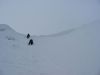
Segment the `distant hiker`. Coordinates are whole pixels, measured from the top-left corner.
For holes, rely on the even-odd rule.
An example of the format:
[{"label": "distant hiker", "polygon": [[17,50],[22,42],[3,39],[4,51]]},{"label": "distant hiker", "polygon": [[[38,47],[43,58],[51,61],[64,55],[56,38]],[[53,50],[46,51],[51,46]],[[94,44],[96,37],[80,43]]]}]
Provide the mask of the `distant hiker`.
[{"label": "distant hiker", "polygon": [[30,34],[27,34],[27,39],[30,38]]},{"label": "distant hiker", "polygon": [[32,39],[31,38],[28,44],[29,45],[33,45],[34,43]]}]

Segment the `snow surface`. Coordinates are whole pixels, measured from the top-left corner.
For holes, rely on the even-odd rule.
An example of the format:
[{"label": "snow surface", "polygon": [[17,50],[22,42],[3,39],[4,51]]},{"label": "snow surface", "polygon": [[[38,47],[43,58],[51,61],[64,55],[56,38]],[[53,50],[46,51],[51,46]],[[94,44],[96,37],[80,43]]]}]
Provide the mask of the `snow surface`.
[{"label": "snow surface", "polygon": [[34,45],[32,46],[28,46],[28,43],[29,39],[26,39],[26,35],[19,34],[7,25],[3,24],[0,24],[0,75],[100,75],[100,35],[100,21],[97,21],[84,26],[72,29],[56,34],[44,36],[34,36],[30,37],[34,40]]}]

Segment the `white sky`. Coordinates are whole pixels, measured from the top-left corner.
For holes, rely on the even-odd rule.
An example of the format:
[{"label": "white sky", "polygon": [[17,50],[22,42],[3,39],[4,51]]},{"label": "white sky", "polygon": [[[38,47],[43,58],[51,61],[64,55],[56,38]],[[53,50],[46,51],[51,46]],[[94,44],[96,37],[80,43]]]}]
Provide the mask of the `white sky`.
[{"label": "white sky", "polygon": [[25,34],[30,33],[33,35],[40,35],[51,34],[59,32],[65,30],[78,26],[82,25],[83,24],[87,24],[95,20],[100,19],[100,1],[98,0],[0,0],[0,24],[7,24],[9,25],[18,32],[23,33]]}]

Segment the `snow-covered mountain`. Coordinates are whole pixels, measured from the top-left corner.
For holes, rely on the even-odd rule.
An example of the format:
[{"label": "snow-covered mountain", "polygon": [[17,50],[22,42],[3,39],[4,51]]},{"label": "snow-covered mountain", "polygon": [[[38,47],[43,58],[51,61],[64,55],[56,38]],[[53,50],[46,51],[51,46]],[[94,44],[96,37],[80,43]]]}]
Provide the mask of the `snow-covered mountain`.
[{"label": "snow-covered mountain", "polygon": [[100,75],[100,21],[96,21],[87,25],[84,25],[84,26],[72,29],[56,34],[44,36],[34,36],[30,37],[34,40],[34,45],[30,46],[28,46],[29,39],[26,38],[26,35],[20,34],[15,31],[7,25],[3,24],[0,24],[0,75]]}]

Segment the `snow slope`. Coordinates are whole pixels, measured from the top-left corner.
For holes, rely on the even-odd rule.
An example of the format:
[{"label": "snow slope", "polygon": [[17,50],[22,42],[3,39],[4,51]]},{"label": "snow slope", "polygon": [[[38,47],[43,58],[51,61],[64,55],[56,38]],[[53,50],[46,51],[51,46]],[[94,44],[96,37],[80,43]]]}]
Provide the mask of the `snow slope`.
[{"label": "snow slope", "polygon": [[0,75],[100,75],[100,35],[99,36],[100,28],[100,21],[97,21],[90,24],[84,26],[69,30],[56,34],[44,36],[34,36],[30,37],[34,40],[34,45],[32,46],[27,46],[29,39],[26,39],[26,36],[18,33],[11,28],[7,25],[3,24],[0,24]]}]

